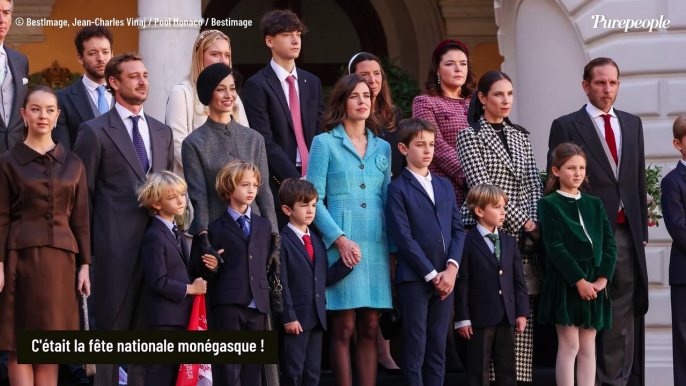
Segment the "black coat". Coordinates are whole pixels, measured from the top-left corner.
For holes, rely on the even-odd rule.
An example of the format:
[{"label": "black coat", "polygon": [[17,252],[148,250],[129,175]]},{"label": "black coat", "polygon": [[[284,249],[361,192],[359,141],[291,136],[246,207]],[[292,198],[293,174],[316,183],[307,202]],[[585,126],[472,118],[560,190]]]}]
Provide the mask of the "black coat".
[{"label": "black coat", "polygon": [[29,69],[28,60],[26,56],[4,45],[4,47],[7,57],[7,63],[13,79],[14,93],[9,125],[5,120],[0,113],[0,153],[3,153],[13,148],[16,143],[23,140],[23,135],[24,123],[20,111],[28,90],[28,84],[24,84],[23,79],[28,79]]}]

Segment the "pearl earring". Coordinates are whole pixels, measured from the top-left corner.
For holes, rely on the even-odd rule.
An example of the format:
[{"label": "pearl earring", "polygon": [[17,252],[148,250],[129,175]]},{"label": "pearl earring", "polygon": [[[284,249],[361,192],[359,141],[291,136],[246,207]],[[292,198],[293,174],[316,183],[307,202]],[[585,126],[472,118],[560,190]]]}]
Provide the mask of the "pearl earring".
[{"label": "pearl earring", "polygon": [[437,75],[438,82],[437,82],[440,86],[440,75]]}]

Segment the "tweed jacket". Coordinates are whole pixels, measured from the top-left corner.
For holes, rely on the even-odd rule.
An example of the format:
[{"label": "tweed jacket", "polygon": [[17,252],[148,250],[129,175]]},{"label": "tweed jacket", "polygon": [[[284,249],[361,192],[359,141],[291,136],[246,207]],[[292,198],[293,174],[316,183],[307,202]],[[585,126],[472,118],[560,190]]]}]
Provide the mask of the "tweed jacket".
[{"label": "tweed jacket", "polygon": [[[469,127],[458,133],[457,148],[459,158],[461,162],[470,188],[480,184],[492,184],[501,188],[506,194],[508,198],[505,221],[501,229],[513,236],[517,235],[519,231],[529,218],[538,222],[537,209],[537,202],[541,198],[543,187],[527,131],[520,127],[511,126],[505,122],[503,128],[512,157],[508,153],[492,127],[483,116],[479,119],[480,127],[479,131]],[[476,222],[469,212],[465,203],[462,208],[461,212],[465,226],[474,226]]]},{"label": "tweed jacket", "polygon": [[448,179],[451,183],[456,196],[458,206],[462,205],[465,200],[464,193],[466,186],[465,174],[461,165],[456,148],[457,136],[460,131],[469,126],[467,115],[471,98],[456,99],[440,96],[421,95],[414,98],[412,109],[412,117],[426,120],[434,124],[437,129],[434,156],[429,168],[431,173]]},{"label": "tweed jacket", "polygon": [[[613,231],[602,203],[599,198],[582,193],[579,199],[564,196],[556,191],[541,199],[538,203],[538,213],[541,220],[542,237],[547,253],[548,258],[554,268],[558,270],[571,287],[582,278],[593,282],[594,278],[587,278],[578,263],[589,260],[593,260],[593,265],[598,268],[597,273],[599,277],[606,277],[610,282],[613,276],[617,254],[617,250]],[[580,222],[580,215],[583,220],[589,239]]]},{"label": "tweed jacket", "polygon": [[362,307],[391,308],[389,252],[384,210],[387,199],[387,188],[390,181],[390,145],[367,130],[368,143],[364,157],[360,158],[342,124],[328,132],[314,137],[309,158],[316,161],[309,164],[307,180],[313,183],[319,195],[314,223],[321,232],[327,251],[329,266],[339,260],[340,254],[334,242],[339,236],[344,235],[360,246],[362,259],[350,275],[326,289],[327,309],[332,310],[350,309]]},{"label": "tweed jacket", "polygon": [[209,223],[221,217],[224,213],[228,205],[219,198],[215,188],[217,174],[229,162],[237,159],[251,162],[259,168],[261,176],[260,185],[257,196],[251,207],[254,212],[270,221],[273,233],[278,233],[276,218],[272,194],[268,184],[269,176],[265,146],[263,137],[253,130],[239,124],[234,120],[225,125],[208,118],[206,122],[187,136],[182,145],[182,156],[185,176],[188,187],[188,192],[194,211],[194,216],[188,232],[195,235],[208,228]]}]

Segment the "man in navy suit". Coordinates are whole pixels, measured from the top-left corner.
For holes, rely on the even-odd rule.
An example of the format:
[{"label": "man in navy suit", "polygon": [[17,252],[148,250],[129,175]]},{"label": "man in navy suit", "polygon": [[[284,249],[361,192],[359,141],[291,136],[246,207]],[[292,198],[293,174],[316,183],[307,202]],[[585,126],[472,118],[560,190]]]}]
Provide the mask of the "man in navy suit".
[{"label": "man in navy suit", "polygon": [[[274,247],[271,235],[271,222],[253,213],[250,206],[256,197],[261,178],[259,168],[250,162],[235,160],[225,166],[217,175],[217,191],[220,199],[228,203],[227,211],[219,218],[211,222],[208,227],[208,237],[212,248],[222,252],[223,262],[220,266],[218,276],[212,296],[217,330],[228,331],[253,330],[265,330],[266,315],[270,313],[269,285],[267,275],[267,260]],[[253,364],[247,365],[228,364],[213,366],[214,383],[218,385],[261,385],[261,366]]]},{"label": "man in navy suit", "polygon": [[395,283],[397,287],[403,323],[403,331],[405,343],[403,373],[409,384],[442,386],[445,372],[445,350],[452,303],[452,293],[462,255],[464,240],[464,228],[451,183],[447,179],[430,174],[428,167],[433,157],[436,129],[431,123],[418,119],[406,119],[399,124],[398,133],[399,150],[407,158],[407,168],[389,185],[386,215],[389,230],[398,249]]},{"label": "man in navy suit", "polygon": [[[212,271],[218,264],[215,256],[204,255],[205,266],[190,268],[189,253],[185,239],[174,222],[174,216],[183,214],[186,204],[186,194],[187,186],[183,179],[168,171],[163,171],[152,175],[140,189],[138,196],[140,204],[148,210],[154,217],[143,239],[141,247],[141,256],[144,266],[146,287],[144,292],[147,312],[147,321],[150,329],[165,331],[182,331],[188,328],[194,300],[193,295],[206,294],[207,284],[200,276],[191,283],[192,271]],[[178,373],[178,365],[170,365],[158,364],[147,367],[145,385],[175,386]]]},{"label": "man in navy suit", "polygon": [[662,194],[662,211],[667,229],[673,241],[671,249],[669,273],[669,283],[671,287],[671,298],[672,320],[674,386],[686,386],[686,307],[686,278],[683,274],[686,269],[686,115],[682,115],[675,120],[673,127],[673,145],[681,154],[682,159],[678,162],[676,168],[668,173],[662,180],[661,184]]},{"label": "man in navy suit", "polygon": [[8,47],[4,43],[12,21],[13,1],[7,0],[0,0],[0,154],[12,149],[16,143],[23,140],[24,123],[20,111],[28,89],[29,64],[26,56]]},{"label": "man in navy suit", "polygon": [[300,179],[287,179],[282,182],[279,194],[283,212],[289,217],[289,223],[281,231],[281,269],[280,276],[283,289],[283,301],[284,309],[281,319],[285,332],[281,363],[282,379],[281,384],[288,386],[319,385],[323,333],[326,328],[326,310],[325,287],[336,283],[352,272],[352,266],[346,266],[341,258],[329,267],[325,246],[321,238],[308,228],[315,216],[318,193],[311,182]]},{"label": "man in navy suit", "polygon": [[[143,103],[147,98],[148,85],[147,72],[139,54],[127,53],[111,58],[105,71],[109,91],[113,93],[116,101],[114,108],[99,117],[81,124],[73,152],[83,161],[86,172],[91,218],[94,264],[93,294],[97,327],[103,330],[145,330],[147,326],[142,293],[144,280],[142,262],[138,259],[141,242],[150,221],[148,212],[139,206],[136,189],[146,181],[148,174],[173,169],[173,144],[171,128],[144,113]],[[96,386],[109,386],[118,382],[118,365],[104,365],[97,365]],[[133,365],[128,368],[128,385],[141,385],[144,379],[144,365]]]},{"label": "man in navy suit", "polygon": [[[310,147],[314,136],[321,133],[321,118],[324,112],[321,83],[317,76],[295,67],[295,59],[299,57],[301,46],[301,34],[307,32],[306,28],[295,14],[287,10],[279,10],[266,13],[260,22],[260,30],[267,46],[271,49],[272,59],[268,65],[246,81],[243,90],[244,107],[251,127],[262,134],[265,140],[270,176],[270,186],[275,202],[275,208],[279,208],[278,191],[280,183],[287,178],[299,178],[306,175]],[[288,219],[282,212],[277,210],[278,226],[280,230],[288,223]]]},{"label": "man in navy suit", "polygon": [[472,215],[478,219],[477,226],[468,233],[465,242],[460,275],[456,285],[455,308],[455,327],[461,337],[467,340],[468,344],[467,368],[471,386],[489,386],[489,364],[493,357],[497,385],[516,386],[515,333],[522,334],[526,326],[526,319],[530,311],[528,293],[524,277],[522,261],[516,238],[498,230],[505,220],[506,196],[501,189],[493,185],[477,185],[470,190],[467,199],[467,205]]},{"label": "man in navy suit", "polygon": [[109,29],[103,26],[88,26],[80,30],[77,34],[74,41],[77,52],[77,58],[84,68],[84,75],[71,85],[56,92],[60,113],[56,127],[52,133],[53,139],[61,142],[67,149],[71,150],[76,141],[79,126],[84,122],[96,118],[110,110],[114,102],[113,95],[106,91],[105,68],[112,56],[113,36]]}]

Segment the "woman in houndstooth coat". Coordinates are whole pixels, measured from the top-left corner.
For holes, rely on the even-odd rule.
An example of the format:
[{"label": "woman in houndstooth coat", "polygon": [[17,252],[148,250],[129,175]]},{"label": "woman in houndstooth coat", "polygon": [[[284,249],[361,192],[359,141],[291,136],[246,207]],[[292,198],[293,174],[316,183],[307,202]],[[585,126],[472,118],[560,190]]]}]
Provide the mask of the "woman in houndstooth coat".
[{"label": "woman in houndstooth coat", "polygon": [[[479,79],[478,92],[472,97],[469,118],[472,125],[458,133],[457,150],[469,187],[481,184],[492,184],[501,188],[508,196],[505,221],[501,229],[520,240],[520,247],[525,240],[532,240],[532,246],[540,235],[538,227],[537,202],[542,196],[543,188],[527,131],[523,127],[512,124],[508,118],[513,99],[512,82],[506,74],[498,71],[489,71]],[[517,378],[518,382],[532,382],[533,340],[533,320],[534,308],[531,300],[531,314],[527,320],[527,327],[524,333],[516,336],[516,356]],[[522,253],[526,281],[530,296],[536,296],[540,290],[541,278],[536,261],[536,255],[527,248]],[[466,227],[477,225],[465,204],[461,212]]]}]

